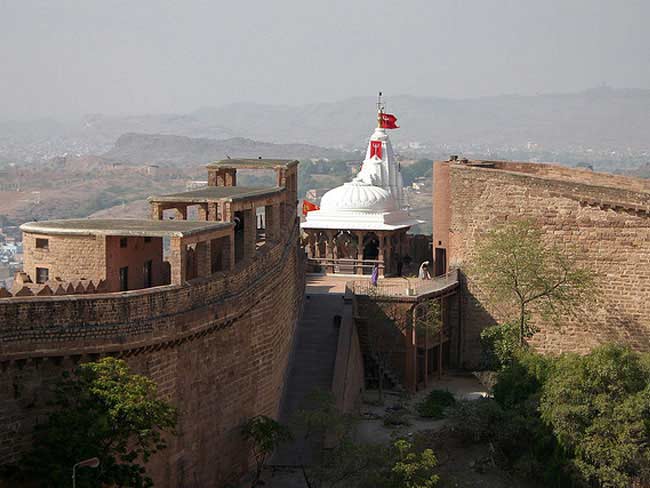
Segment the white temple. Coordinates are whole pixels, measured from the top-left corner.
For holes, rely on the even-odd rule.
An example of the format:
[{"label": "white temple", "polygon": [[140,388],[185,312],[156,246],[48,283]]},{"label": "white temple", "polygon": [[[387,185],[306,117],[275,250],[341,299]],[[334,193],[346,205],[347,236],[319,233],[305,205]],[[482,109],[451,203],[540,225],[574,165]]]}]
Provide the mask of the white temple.
[{"label": "white temple", "polygon": [[[371,136],[361,170],[351,181],[329,191],[322,197],[319,210],[310,211],[301,226],[307,237],[309,259],[313,265],[319,264],[331,273],[369,273],[375,264],[379,265],[381,274],[401,271],[401,260],[404,255],[405,232],[412,226],[422,222],[409,215],[404,195],[400,164],[395,159],[394,152],[386,128],[377,127]],[[382,113],[380,108],[379,117],[380,121]]]}]

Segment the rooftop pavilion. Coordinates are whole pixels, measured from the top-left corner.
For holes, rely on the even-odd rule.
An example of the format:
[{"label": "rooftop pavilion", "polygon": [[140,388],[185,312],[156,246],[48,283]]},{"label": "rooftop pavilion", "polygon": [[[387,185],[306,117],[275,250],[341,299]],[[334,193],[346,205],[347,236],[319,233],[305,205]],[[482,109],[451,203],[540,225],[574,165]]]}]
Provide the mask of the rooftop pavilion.
[{"label": "rooftop pavilion", "polygon": [[230,229],[234,225],[230,223],[210,223],[195,221],[185,221],[167,220],[163,221],[140,219],[61,219],[38,222],[29,222],[21,225],[20,229],[24,232],[35,234],[60,235],[92,236],[155,237],[187,237],[198,234],[217,230]]},{"label": "rooftop pavilion", "polygon": [[238,169],[267,170],[273,170],[276,175],[276,186],[286,188],[288,192],[288,202],[294,202],[297,206],[297,173],[298,161],[287,159],[259,159],[230,159],[220,160],[210,163],[206,167],[208,170],[208,186],[236,186],[236,173]]},{"label": "rooftop pavilion", "polygon": [[174,202],[183,201],[195,203],[206,203],[218,201],[231,202],[257,198],[261,197],[272,196],[285,190],[281,187],[276,187],[262,188],[256,187],[222,186],[218,187],[212,186],[195,190],[170,194],[152,196],[148,198],[148,202]]},{"label": "rooftop pavilion", "polygon": [[252,169],[287,169],[298,165],[298,161],[289,159],[231,159],[219,160],[208,164],[207,169],[216,168]]},{"label": "rooftop pavilion", "polygon": [[[231,270],[236,264],[248,259],[255,259],[257,251],[268,242],[279,243],[288,227],[293,228],[296,219],[297,161],[270,159],[228,159],[208,164],[208,187],[184,192],[151,196],[149,200],[151,220],[121,219],[73,219],[26,223],[21,226],[24,236],[24,267],[14,295],[21,296],[98,292],[100,282],[102,292],[126,291],[170,284],[181,285],[190,280],[207,277],[216,272]],[[259,188],[236,186],[237,169],[269,170],[275,172],[275,185]],[[89,287],[76,286],[79,281],[93,284]]]},{"label": "rooftop pavilion", "polygon": [[[25,254],[24,271],[38,285],[49,284],[51,289],[63,283],[89,279],[95,283],[104,282],[106,292],[125,291],[169,284],[179,285],[191,279],[208,276],[215,272],[232,269],[234,262],[234,223],[166,220],[106,219],[67,219],[39,222],[31,222],[22,225]],[[169,253],[165,261],[162,238],[169,238]]]},{"label": "rooftop pavilion", "polygon": [[[152,220],[165,220],[170,218],[179,221],[186,221],[195,214],[200,222],[230,222],[235,224],[235,263],[254,255],[257,249],[267,241],[277,241],[281,236],[282,229],[295,220],[297,200],[297,160],[260,159],[227,159],[208,164],[208,187],[180,193],[150,196],[149,200]],[[275,185],[268,187],[249,187],[237,186],[237,169],[270,170],[276,172]],[[173,211],[171,215],[164,212]]]}]

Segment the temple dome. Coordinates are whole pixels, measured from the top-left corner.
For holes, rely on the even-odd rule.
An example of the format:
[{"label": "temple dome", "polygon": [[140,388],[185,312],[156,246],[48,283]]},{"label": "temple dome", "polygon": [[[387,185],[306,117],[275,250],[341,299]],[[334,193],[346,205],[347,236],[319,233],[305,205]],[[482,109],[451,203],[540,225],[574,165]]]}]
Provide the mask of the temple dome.
[{"label": "temple dome", "polygon": [[387,212],[395,210],[395,203],[389,192],[380,187],[362,183],[356,182],[346,183],[329,191],[323,195],[320,205],[321,211],[325,212],[338,211],[361,212]]}]

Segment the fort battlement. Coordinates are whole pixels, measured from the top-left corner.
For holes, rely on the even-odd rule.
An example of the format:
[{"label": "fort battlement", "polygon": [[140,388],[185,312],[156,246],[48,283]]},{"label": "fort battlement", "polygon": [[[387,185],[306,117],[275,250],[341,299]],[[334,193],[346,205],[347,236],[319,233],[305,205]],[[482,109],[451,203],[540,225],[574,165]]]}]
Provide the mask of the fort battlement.
[{"label": "fort battlement", "polygon": [[[108,292],[43,296],[13,296],[0,299],[0,465],[17,462],[31,444],[33,427],[48,415],[54,383],[77,364],[109,355],[124,358],[133,370],[156,381],[160,394],[178,408],[177,434],[168,439],[169,448],[150,459],[146,467],[157,487],[222,486],[236,479],[249,468],[250,452],[240,433],[241,424],[254,415],[278,416],[296,324],[300,314],[304,291],[304,254],[299,244],[299,226],[295,210],[295,188],[282,186],[269,192],[215,188],[199,205],[204,205],[203,221],[186,221],[187,207],[198,202],[175,195],[172,204],[179,215],[172,221],[163,218],[159,205],[152,204],[161,214],[150,221],[58,221],[30,224],[23,229],[33,242],[27,248],[34,277],[44,274],[38,267],[66,280],[71,269],[87,278],[106,279]],[[295,164],[276,161],[279,183],[294,185]],[[168,284],[162,283],[162,236],[171,237]],[[216,172],[226,172],[233,184],[235,179],[234,159]],[[254,213],[261,207],[266,210],[263,222]],[[114,271],[129,267],[128,279]],[[153,262],[153,267],[142,267],[142,263]]]},{"label": "fort battlement", "polygon": [[650,181],[611,175],[547,164],[495,161],[443,161],[434,163],[433,231],[434,259],[444,267],[458,267],[462,272],[462,293],[464,300],[461,325],[463,364],[475,367],[480,356],[479,331],[505,317],[496,305],[487,300],[484,283],[472,272],[472,264],[477,255],[477,246],[482,236],[490,230],[511,221],[526,219],[533,221],[543,230],[545,239],[562,247],[583,265],[597,273],[597,301],[587,314],[577,317],[563,317],[563,326],[559,327],[535,319],[541,330],[531,342],[540,351],[555,353],[568,351],[585,352],[604,342],[626,343],[639,350],[650,350]]}]

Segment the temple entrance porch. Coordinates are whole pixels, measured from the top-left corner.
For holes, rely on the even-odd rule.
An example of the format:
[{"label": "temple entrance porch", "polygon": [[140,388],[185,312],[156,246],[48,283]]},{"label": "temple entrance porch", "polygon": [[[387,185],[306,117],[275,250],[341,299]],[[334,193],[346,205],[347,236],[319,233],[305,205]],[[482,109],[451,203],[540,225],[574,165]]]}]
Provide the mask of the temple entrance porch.
[{"label": "temple entrance porch", "polygon": [[309,271],[329,274],[370,275],[374,266],[378,264],[380,276],[401,276],[404,261],[410,259],[407,255],[407,242],[406,233],[408,229],[384,230],[347,230],[303,228]]}]

